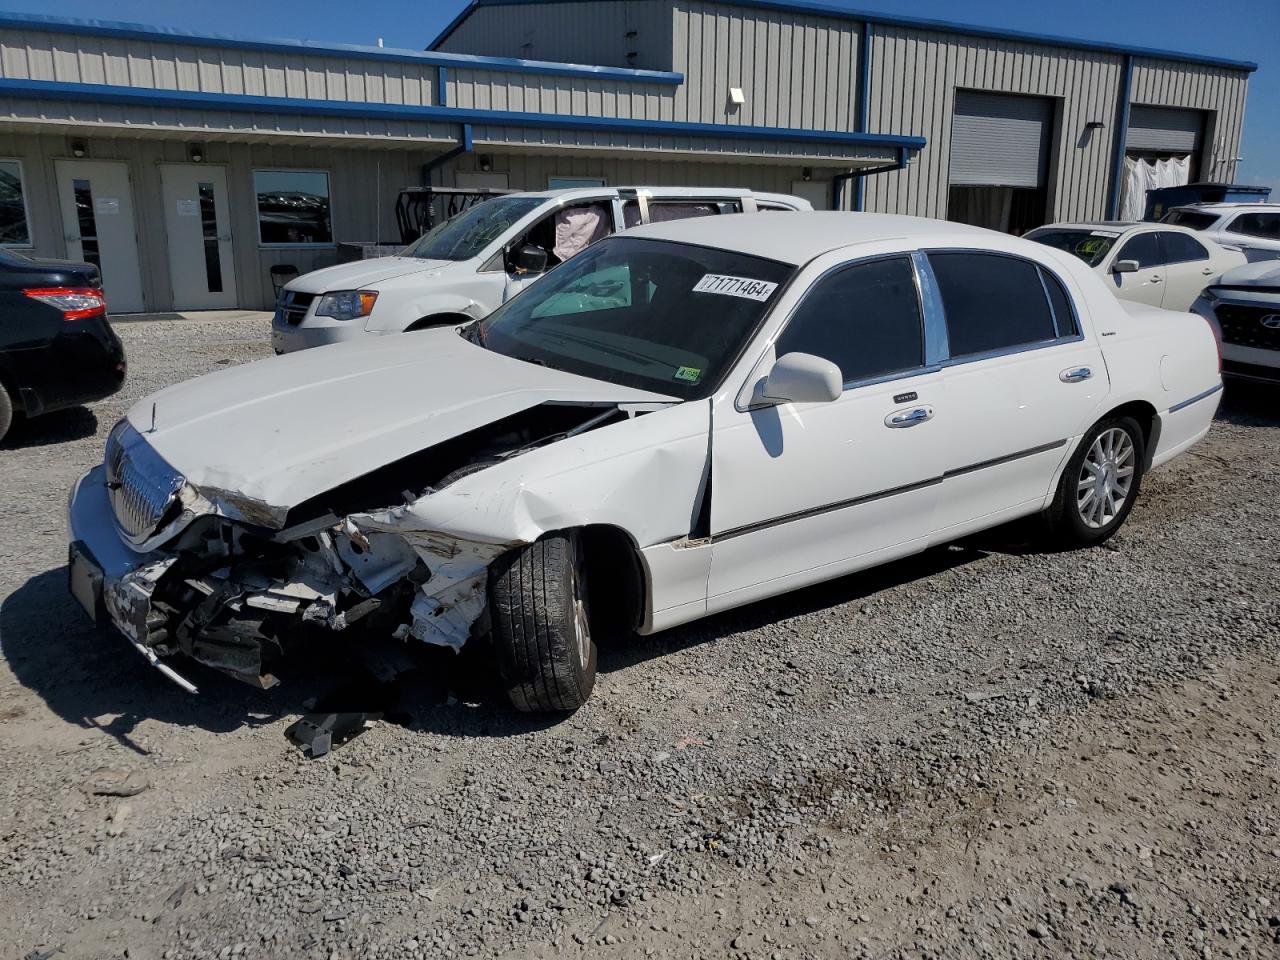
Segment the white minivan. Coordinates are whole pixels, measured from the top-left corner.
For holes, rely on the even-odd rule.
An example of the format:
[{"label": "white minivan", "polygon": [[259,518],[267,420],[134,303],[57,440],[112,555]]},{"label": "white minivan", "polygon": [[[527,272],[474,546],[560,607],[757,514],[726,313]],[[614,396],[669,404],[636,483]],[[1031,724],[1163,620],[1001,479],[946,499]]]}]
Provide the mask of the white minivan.
[{"label": "white minivan", "polygon": [[482,318],[546,271],[605,236],[644,223],[737,213],[812,210],[810,203],[799,197],[728,188],[655,187],[596,187],[507,194],[475,205],[434,228],[394,256],[341,264],[307,273],[285,285],[273,317],[272,340],[276,353]]}]

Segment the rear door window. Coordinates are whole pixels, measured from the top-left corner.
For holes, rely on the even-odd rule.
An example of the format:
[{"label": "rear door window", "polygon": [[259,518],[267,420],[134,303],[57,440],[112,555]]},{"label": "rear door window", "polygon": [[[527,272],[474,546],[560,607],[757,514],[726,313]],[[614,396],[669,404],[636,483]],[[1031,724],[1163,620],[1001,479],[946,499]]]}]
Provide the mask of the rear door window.
[{"label": "rear door window", "polygon": [[906,256],[849,265],[819,281],[805,297],[775,345],[778,357],[795,351],[826,358],[839,367],[845,383],[912,370],[923,366],[923,337],[922,314],[912,264]]},{"label": "rear door window", "polygon": [[1209,253],[1206,247],[1194,238],[1182,233],[1170,231],[1161,231],[1158,235],[1162,251],[1163,262],[1167,264],[1174,264],[1209,260]]},{"label": "rear door window", "polygon": [[931,252],[928,256],[943,303],[952,357],[963,357],[1005,350],[1056,339],[1057,330],[1038,266],[1030,261],[1002,254]]}]

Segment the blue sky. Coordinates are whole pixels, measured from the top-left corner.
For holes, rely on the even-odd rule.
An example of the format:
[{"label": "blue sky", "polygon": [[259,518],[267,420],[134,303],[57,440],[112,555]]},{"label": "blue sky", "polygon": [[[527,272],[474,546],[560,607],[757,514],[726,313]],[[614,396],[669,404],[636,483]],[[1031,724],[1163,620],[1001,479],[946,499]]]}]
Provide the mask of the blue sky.
[{"label": "blue sky", "polygon": [[[1145,0],[1029,0],[1019,3],[996,0],[914,0],[895,3],[890,0],[825,0],[832,5],[1037,32],[1199,53],[1259,62],[1260,68],[1251,78],[1239,181],[1269,184],[1280,194],[1280,0],[1165,0],[1158,4]],[[201,3],[180,3],[163,0],[0,0],[0,8],[16,11],[147,23],[196,31],[374,44],[382,36],[386,45],[422,49],[465,5],[465,0],[389,0],[355,3],[350,0],[223,0]]]}]

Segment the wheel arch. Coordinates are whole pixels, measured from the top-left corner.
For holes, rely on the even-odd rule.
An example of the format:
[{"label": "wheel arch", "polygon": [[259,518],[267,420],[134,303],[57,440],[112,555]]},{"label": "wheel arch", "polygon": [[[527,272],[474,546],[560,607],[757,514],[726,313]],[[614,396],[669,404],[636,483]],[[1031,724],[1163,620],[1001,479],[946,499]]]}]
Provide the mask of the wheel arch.
[{"label": "wheel arch", "polygon": [[1159,442],[1160,432],[1160,420],[1157,408],[1149,401],[1139,399],[1128,401],[1109,410],[1100,420],[1128,416],[1135,420],[1142,429],[1145,452],[1143,467],[1144,472],[1150,469],[1155,450]]},{"label": "wheel arch", "polygon": [[438,327],[472,322],[475,318],[467,314],[454,311],[443,311],[421,317],[407,326],[404,332],[412,332],[434,327]]},{"label": "wheel arch", "polygon": [[605,624],[608,632],[634,632],[643,622],[647,605],[648,585],[638,545],[627,530],[613,524],[595,523],[577,528],[585,555],[588,581],[594,606],[599,610],[598,591],[602,590],[609,610]]}]

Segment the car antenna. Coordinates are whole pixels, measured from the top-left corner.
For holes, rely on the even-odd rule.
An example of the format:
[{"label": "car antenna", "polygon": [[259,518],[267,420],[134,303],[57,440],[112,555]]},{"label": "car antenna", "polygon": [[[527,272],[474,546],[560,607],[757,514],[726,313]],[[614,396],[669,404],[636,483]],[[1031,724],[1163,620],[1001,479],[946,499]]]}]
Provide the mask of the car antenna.
[{"label": "car antenna", "polygon": [[156,403],[153,401],[151,413],[151,425],[147,432],[150,434],[155,432],[156,426]]}]

